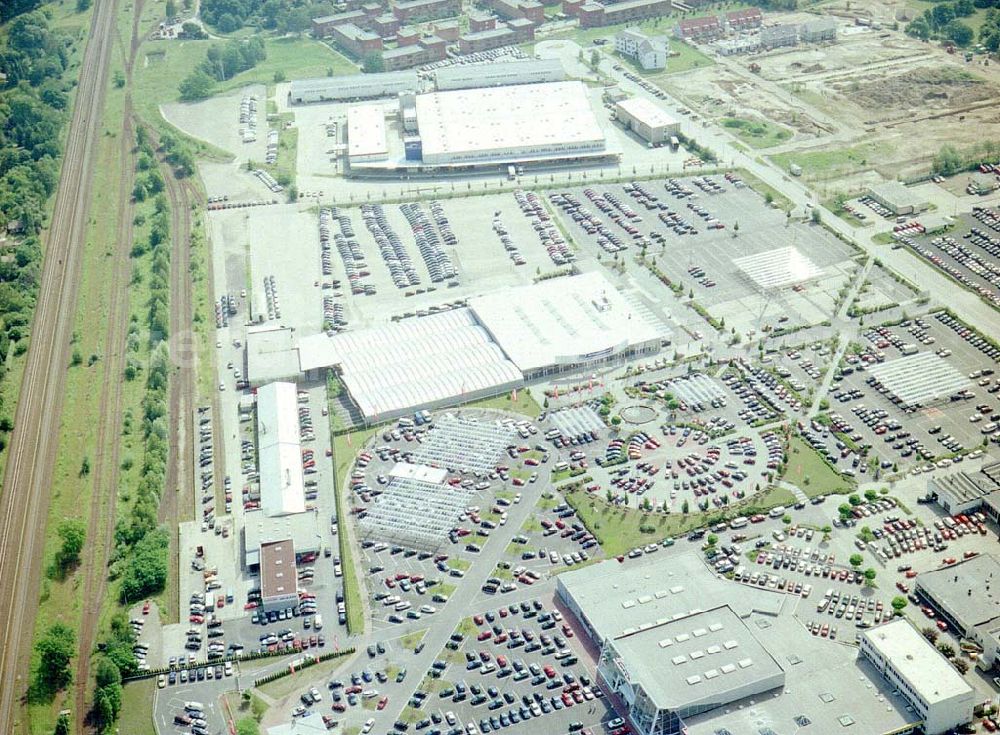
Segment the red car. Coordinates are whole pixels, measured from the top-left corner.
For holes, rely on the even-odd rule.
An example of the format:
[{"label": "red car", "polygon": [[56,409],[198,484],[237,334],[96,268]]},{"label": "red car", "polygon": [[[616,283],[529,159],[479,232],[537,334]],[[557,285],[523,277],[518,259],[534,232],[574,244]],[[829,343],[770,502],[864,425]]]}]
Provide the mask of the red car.
[{"label": "red car", "polygon": [[142,610],[142,614],[144,615],[148,615],[150,611],[151,605],[150,601],[146,600],[143,606]]},{"label": "red car", "polygon": [[388,702],[388,697],[384,695],[378,702],[376,706],[377,710],[384,710]]},{"label": "red car", "polygon": [[484,617],[481,615],[475,615],[473,619],[475,624],[478,625],[483,625],[484,621]]}]

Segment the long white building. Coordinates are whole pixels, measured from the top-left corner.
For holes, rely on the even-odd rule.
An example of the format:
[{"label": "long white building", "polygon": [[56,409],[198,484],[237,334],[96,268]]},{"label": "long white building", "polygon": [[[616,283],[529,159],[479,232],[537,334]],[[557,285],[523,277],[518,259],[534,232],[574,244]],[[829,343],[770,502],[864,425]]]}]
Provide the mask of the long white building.
[{"label": "long white building", "polygon": [[973,708],[977,698],[975,692],[956,670],[909,621],[901,618],[862,632],[859,654],[869,661],[900,693],[924,722],[923,730],[928,735],[938,735],[971,721],[973,716]]},{"label": "long white building", "polygon": [[311,78],[292,81],[289,86],[288,99],[291,104],[302,104],[370,99],[393,96],[407,92],[415,92],[420,89],[416,71],[402,71],[373,74],[361,74],[346,76]]},{"label": "long white building", "polygon": [[257,392],[257,418],[261,505],[262,512],[269,517],[305,512],[305,497],[298,414],[297,391],[295,383],[277,382],[260,387]]}]

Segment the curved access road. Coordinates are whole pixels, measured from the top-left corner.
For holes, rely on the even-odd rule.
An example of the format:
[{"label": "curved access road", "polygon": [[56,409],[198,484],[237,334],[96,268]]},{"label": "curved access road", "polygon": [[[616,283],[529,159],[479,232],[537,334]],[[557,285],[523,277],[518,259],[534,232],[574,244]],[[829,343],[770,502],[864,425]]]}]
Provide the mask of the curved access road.
[{"label": "curved access road", "polygon": [[26,690],[49,503],[51,479],[59,439],[65,378],[68,364],[90,200],[93,169],[108,76],[109,58],[113,43],[116,0],[97,0],[82,64],[50,227],[46,235],[45,255],[24,375],[8,452],[0,504],[0,682],[0,733],[26,733],[27,724],[18,720],[22,713],[20,702]]}]

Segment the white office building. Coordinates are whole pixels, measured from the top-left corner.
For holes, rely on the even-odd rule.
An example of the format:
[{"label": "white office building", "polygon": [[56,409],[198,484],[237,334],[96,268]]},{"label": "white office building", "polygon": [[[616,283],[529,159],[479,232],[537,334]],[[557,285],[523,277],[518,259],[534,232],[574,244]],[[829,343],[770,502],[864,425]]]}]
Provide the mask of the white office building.
[{"label": "white office building", "polygon": [[621,55],[636,62],[644,71],[656,70],[666,68],[669,51],[668,43],[665,37],[651,37],[633,28],[626,28],[618,33],[615,38],[615,50]]},{"label": "white office building", "polygon": [[956,670],[909,621],[900,618],[862,632],[859,654],[874,666],[889,683],[893,685],[923,721],[923,729],[926,735],[938,735],[971,721],[977,697],[974,691]]}]

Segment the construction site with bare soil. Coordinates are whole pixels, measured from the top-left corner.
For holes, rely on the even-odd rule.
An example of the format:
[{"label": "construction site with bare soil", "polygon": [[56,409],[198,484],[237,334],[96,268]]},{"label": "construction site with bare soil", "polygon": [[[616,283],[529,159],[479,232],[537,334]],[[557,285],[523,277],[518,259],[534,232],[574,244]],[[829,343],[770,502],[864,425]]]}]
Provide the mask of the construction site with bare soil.
[{"label": "construction site with bare soil", "polygon": [[[876,4],[863,16],[865,25],[842,26],[836,41],[786,47],[744,55],[716,56],[717,65],[671,76],[664,87],[707,118],[733,128],[732,119],[748,121],[758,130],[770,126],[775,135],[737,136],[751,148],[760,149],[785,170],[801,168],[801,177],[817,183],[825,194],[855,192],[879,180],[925,176],[940,147],[926,141],[970,141],[966,132],[975,129],[977,141],[1000,138],[1000,117],[996,113],[998,69],[983,57],[963,54],[871,24],[870,18],[908,17],[902,11]],[[802,13],[773,16],[781,24],[800,22]]]}]

